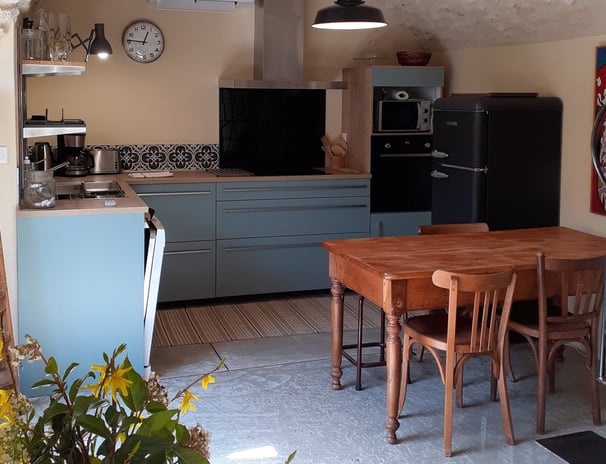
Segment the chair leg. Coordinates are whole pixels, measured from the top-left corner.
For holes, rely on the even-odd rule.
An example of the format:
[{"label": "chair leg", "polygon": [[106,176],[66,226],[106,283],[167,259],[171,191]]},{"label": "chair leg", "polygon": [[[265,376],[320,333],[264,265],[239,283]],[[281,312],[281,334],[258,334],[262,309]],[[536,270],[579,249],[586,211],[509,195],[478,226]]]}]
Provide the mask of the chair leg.
[{"label": "chair leg", "polygon": [[512,368],[511,360],[510,345],[509,336],[510,332],[508,331],[505,337],[504,342],[504,346],[503,357],[502,361],[504,366],[504,370],[506,371],[508,376],[512,382],[516,382],[516,378]]},{"label": "chair leg", "polygon": [[538,343],[538,351],[537,390],[537,404],[536,427],[536,432],[539,434],[545,434],[545,414],[546,392],[546,387],[548,364],[547,354],[548,344],[546,337],[540,337]]},{"label": "chair leg", "polygon": [[514,445],[515,441],[508,395],[505,376],[502,364],[500,367],[499,377],[497,381],[498,386],[503,425],[506,442],[510,445]]},{"label": "chair leg", "polygon": [[444,455],[448,457],[452,456],[452,426],[453,404],[454,376],[455,355],[453,352],[452,356],[446,356],[445,375],[444,415],[444,435],[443,439]]},{"label": "chair leg", "polygon": [[586,360],[591,363],[591,367],[590,371],[591,379],[592,410],[593,422],[594,425],[601,425],[601,410],[598,381],[598,349],[597,336],[592,335],[591,345],[592,347],[592,355]]},{"label": "chair leg", "polygon": [[463,376],[464,364],[461,364],[456,376],[456,408],[463,408]]},{"label": "chair leg", "polygon": [[401,415],[401,413],[406,399],[407,387],[410,382],[409,364],[411,352],[412,351],[410,346],[412,342],[411,338],[404,333],[403,340],[402,357],[401,380],[400,392],[398,410]]}]

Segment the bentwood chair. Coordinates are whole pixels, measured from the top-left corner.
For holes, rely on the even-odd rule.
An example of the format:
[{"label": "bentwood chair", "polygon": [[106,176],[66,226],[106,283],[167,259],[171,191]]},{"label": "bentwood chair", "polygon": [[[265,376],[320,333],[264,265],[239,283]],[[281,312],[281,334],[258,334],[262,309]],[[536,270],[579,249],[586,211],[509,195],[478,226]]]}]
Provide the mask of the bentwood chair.
[{"label": "bentwood chair", "polygon": [[[345,344],[342,347],[342,356],[356,367],[356,372],[355,389],[358,391],[362,389],[361,378],[361,372],[363,368],[385,366],[385,313],[380,308],[380,329],[378,338],[372,341],[364,342],[363,340],[364,308],[365,298],[359,295],[357,306],[357,338],[355,343]],[[490,230],[486,223],[458,223],[456,224],[442,224],[420,225],[418,231],[419,235],[430,235],[454,233],[475,232],[486,232]],[[364,361],[363,354],[365,348],[378,348],[378,353],[373,360]],[[419,361],[421,361],[423,356],[423,349],[421,348],[419,355]],[[350,354],[347,350],[355,350],[355,355]]]},{"label": "bentwood chair", "polygon": [[[598,383],[598,361],[600,317],[603,299],[604,279],[604,271],[606,264],[606,255],[586,259],[560,258],[546,255],[540,250],[537,256],[538,303],[538,321],[534,323],[522,323],[510,319],[508,324],[509,330],[518,333],[528,341],[534,354],[538,373],[537,393],[536,430],[539,434],[545,433],[546,384],[549,380],[549,392],[553,393],[555,389],[555,368],[559,352],[567,343],[576,341],[582,343],[586,365],[589,372],[591,388],[593,423],[599,426],[601,422],[601,416]],[[509,352],[506,351],[504,363],[510,364]]]},{"label": "bentwood chair", "polygon": [[[445,456],[452,456],[452,435],[453,391],[460,382],[463,366],[470,358],[477,356],[485,356],[491,359],[491,400],[495,381],[497,382],[505,436],[507,444],[514,444],[514,435],[505,378],[501,361],[516,278],[514,269],[470,274],[438,270],[433,273],[432,280],[434,285],[449,290],[448,313],[434,311],[426,315],[412,317],[403,322],[403,351],[401,389],[399,406],[402,411],[406,397],[408,385],[408,369],[413,345],[417,344],[424,347],[434,358],[437,364],[441,378],[445,386],[443,443]],[[468,315],[463,316],[456,310],[463,305],[469,307]],[[457,387],[457,398],[461,393],[461,389]]]}]

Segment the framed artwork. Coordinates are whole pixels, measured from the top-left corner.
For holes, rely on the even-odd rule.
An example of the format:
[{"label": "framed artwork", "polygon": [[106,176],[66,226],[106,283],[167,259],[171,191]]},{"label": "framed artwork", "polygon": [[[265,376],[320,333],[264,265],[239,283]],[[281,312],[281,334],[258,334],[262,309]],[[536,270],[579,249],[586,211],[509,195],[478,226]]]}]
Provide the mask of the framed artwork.
[{"label": "framed artwork", "polygon": [[[593,128],[591,144],[593,169],[591,171],[591,188],[590,211],[597,214],[606,215],[606,182],[604,182],[606,175],[606,109],[601,111],[606,104],[606,46],[598,46],[596,49],[596,60],[594,90],[594,119],[595,123]],[[597,174],[599,169],[603,175]]]}]

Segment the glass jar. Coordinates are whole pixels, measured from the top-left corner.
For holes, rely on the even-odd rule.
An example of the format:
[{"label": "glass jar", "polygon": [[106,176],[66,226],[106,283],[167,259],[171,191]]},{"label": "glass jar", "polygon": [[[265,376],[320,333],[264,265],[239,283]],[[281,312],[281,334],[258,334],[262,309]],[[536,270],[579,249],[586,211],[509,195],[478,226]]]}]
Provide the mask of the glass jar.
[{"label": "glass jar", "polygon": [[30,170],[25,172],[24,188],[23,195],[24,204],[26,208],[51,208],[55,206],[55,180],[52,171],[47,171]]},{"label": "glass jar", "polygon": [[35,60],[39,60],[43,59],[43,52],[44,48],[43,43],[43,34],[41,30],[35,29],[23,29],[22,34],[22,56],[24,59]]}]

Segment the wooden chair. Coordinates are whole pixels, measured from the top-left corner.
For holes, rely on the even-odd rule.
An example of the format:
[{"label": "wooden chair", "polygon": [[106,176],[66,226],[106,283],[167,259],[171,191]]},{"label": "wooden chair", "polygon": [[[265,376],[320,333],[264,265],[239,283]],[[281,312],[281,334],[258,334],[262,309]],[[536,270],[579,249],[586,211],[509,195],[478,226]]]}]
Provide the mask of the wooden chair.
[{"label": "wooden chair", "polygon": [[[491,360],[491,397],[497,381],[506,442],[514,445],[514,435],[505,378],[501,361],[517,273],[512,269],[503,271],[468,274],[441,270],[434,271],[432,278],[434,285],[449,290],[449,301],[447,314],[436,311],[429,314],[410,318],[403,323],[403,344],[402,377],[399,409],[403,408],[407,391],[408,368],[413,344],[422,345],[436,360],[442,381],[445,385],[444,408],[444,432],[443,439],[445,456],[452,456],[452,434],[453,390],[460,380],[463,366],[468,359],[475,356],[488,356]],[[469,315],[463,316],[456,309],[467,304],[470,308]],[[461,389],[457,387],[457,402],[462,400]],[[445,360],[440,356],[440,352],[445,352]]]},{"label": "wooden chair", "polygon": [[[355,388],[358,392],[362,389],[361,378],[361,372],[363,368],[385,366],[385,314],[381,308],[380,321],[380,330],[378,339],[368,342],[363,342],[363,328],[364,298],[360,296],[358,300],[358,304],[357,313],[358,317],[357,326],[357,338],[355,343],[342,345],[342,356],[356,367],[356,373]],[[485,223],[462,223],[458,224],[441,224],[419,225],[419,235],[442,234],[472,232],[482,232],[489,231],[489,226]],[[367,362],[363,361],[363,349],[374,347],[379,348],[379,353],[375,360]],[[423,348],[421,348],[418,359],[422,362],[423,354]],[[355,349],[355,356],[350,355],[347,350]]]},{"label": "wooden chair", "polygon": [[[586,364],[589,369],[591,388],[593,424],[601,425],[601,416],[598,383],[598,354],[600,339],[600,315],[603,301],[604,279],[604,271],[606,264],[606,256],[583,259],[549,257],[539,250],[537,258],[538,300],[538,322],[527,324],[510,320],[508,324],[509,329],[523,336],[530,343],[536,362],[538,375],[537,393],[536,430],[539,434],[545,433],[546,382],[549,379],[549,392],[555,392],[555,368],[559,350],[568,342],[579,341],[584,347]],[[507,350],[504,362],[510,364],[509,354]],[[548,293],[557,294],[556,298],[549,298]],[[556,293],[552,291],[555,285]]]}]

